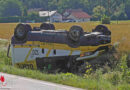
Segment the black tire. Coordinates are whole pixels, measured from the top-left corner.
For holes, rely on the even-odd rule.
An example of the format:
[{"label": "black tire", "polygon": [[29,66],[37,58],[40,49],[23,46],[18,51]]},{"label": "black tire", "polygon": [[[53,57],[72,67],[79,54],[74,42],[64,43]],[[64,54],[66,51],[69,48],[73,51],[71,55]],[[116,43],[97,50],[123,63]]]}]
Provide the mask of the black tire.
[{"label": "black tire", "polygon": [[96,26],[96,28],[92,31],[95,32],[100,32],[104,35],[111,35],[111,31],[104,25],[100,25]]},{"label": "black tire", "polygon": [[78,42],[72,41],[69,37],[68,39],[68,46],[73,47],[71,48],[76,48],[80,46],[80,42]]},{"label": "black tire", "polygon": [[80,37],[84,34],[84,32],[82,28],[82,27],[75,25],[71,27],[69,33],[68,32],[68,36],[72,41],[76,42],[79,41]]},{"label": "black tire", "polygon": [[55,28],[54,24],[52,24],[50,23],[51,30],[55,30]]},{"label": "black tire", "polygon": [[27,35],[28,32],[31,31],[32,31],[32,29],[30,25],[29,24],[25,24],[21,23],[23,24],[18,24],[15,29],[14,32],[14,36],[16,40],[20,41],[24,41],[26,39]]},{"label": "black tire", "polygon": [[53,24],[47,23],[43,23],[40,25],[40,29],[47,30],[55,30],[55,26]]}]

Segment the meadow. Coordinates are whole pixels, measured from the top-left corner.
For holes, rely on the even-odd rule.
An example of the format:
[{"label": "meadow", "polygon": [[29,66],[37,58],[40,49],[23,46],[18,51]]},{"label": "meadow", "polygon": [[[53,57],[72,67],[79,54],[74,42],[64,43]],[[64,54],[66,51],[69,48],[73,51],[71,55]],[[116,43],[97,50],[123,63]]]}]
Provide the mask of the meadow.
[{"label": "meadow", "polygon": [[[112,34],[112,44],[117,43],[119,43],[119,50],[122,51],[130,51],[130,37],[129,39],[130,33],[130,21],[119,21],[118,25],[114,20],[110,25],[105,25],[111,30]],[[69,30],[71,26],[76,25],[80,25],[84,30],[84,31],[88,32],[95,28],[96,26],[97,25],[101,23],[99,22],[86,22],[84,23],[54,23],[54,24],[57,30],[58,29]],[[15,26],[16,28],[17,23],[1,23],[0,26],[0,38],[5,39],[6,39],[10,40],[12,35],[13,35],[14,31]],[[36,24],[31,24],[32,27],[36,26],[39,27],[41,23],[34,23]]]}]

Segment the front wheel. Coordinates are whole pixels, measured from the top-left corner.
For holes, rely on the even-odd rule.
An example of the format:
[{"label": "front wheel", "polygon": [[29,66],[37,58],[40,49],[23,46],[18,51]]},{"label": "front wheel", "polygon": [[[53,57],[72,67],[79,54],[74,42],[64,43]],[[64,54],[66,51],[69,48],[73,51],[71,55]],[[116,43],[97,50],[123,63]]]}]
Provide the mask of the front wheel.
[{"label": "front wheel", "polygon": [[28,32],[32,30],[31,26],[29,24],[25,24],[21,23],[23,24],[18,24],[15,29],[14,31],[14,35],[15,39],[19,41],[20,40],[21,41],[25,40]]}]

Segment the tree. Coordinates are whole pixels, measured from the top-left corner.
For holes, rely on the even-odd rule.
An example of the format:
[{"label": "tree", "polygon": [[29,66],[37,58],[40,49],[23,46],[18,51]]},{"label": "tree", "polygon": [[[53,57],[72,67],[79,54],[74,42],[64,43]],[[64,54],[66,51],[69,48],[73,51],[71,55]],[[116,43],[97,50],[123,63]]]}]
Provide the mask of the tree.
[{"label": "tree", "polygon": [[130,20],[130,0],[125,0],[126,4],[125,2],[125,11],[127,15],[129,20]]},{"label": "tree", "polygon": [[125,7],[124,4],[120,4],[115,11],[114,13],[113,11],[113,16],[116,16],[117,19],[125,19],[126,18],[125,9],[124,11]]},{"label": "tree", "polygon": [[16,16],[21,16],[22,14],[22,3],[18,0],[4,0],[6,1],[1,1],[0,4],[0,15],[3,17]]},{"label": "tree", "polygon": [[[81,9],[91,15],[93,14],[94,17],[99,20],[104,13],[106,15],[113,18],[118,16],[119,19],[123,19],[126,15],[130,20],[130,0],[0,0],[0,16],[27,16],[27,10],[37,8],[42,8],[44,10],[56,10],[61,13],[65,10],[68,9]],[[123,18],[122,17],[123,15]]]},{"label": "tree", "polygon": [[70,0],[61,0],[63,1],[59,0],[58,5],[57,3],[58,7],[57,8],[60,13],[61,13],[66,9],[70,9],[70,5],[69,7]]},{"label": "tree", "polygon": [[[100,4],[98,1],[99,0],[80,0],[80,1],[82,5],[82,7],[81,8],[85,11],[90,14],[93,14],[93,8],[94,8]],[[101,1],[102,0],[100,0],[100,1]]]},{"label": "tree", "polygon": [[23,5],[27,7],[27,9],[38,8],[42,8],[46,10],[47,8],[48,10],[48,2],[50,1],[54,1],[52,0],[18,0],[20,1],[24,4]]},{"label": "tree", "polygon": [[96,6],[93,10],[93,17],[99,20],[101,20],[102,16],[104,15],[106,10],[105,9],[103,6]]},{"label": "tree", "polygon": [[25,6],[23,9],[22,16],[27,16],[28,15],[27,8]]}]

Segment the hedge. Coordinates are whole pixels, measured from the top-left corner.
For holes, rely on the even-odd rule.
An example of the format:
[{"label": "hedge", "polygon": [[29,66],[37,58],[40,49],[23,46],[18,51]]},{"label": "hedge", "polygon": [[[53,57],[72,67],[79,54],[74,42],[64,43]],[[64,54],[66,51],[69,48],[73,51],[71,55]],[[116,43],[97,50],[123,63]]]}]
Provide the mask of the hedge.
[{"label": "hedge", "polygon": [[47,18],[39,17],[32,17],[34,18],[30,17],[0,17],[0,23],[11,23],[24,22],[42,22],[46,21]]}]

